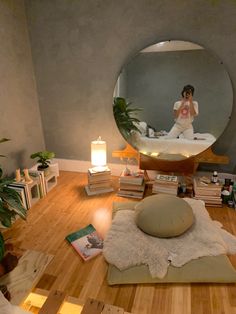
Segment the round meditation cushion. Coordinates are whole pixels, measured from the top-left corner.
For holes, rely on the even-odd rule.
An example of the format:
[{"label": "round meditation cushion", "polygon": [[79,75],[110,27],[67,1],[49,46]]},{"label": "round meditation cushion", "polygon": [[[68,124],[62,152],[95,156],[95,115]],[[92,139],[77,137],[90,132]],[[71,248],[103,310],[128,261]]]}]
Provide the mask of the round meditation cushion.
[{"label": "round meditation cushion", "polygon": [[145,198],[135,206],[136,218],[136,223],[139,228],[146,233],[153,236],[166,238],[171,237],[178,236],[182,234],[191,227],[194,221],[194,215],[191,206],[183,199],[179,198],[175,196],[162,194],[159,194],[151,196]]}]

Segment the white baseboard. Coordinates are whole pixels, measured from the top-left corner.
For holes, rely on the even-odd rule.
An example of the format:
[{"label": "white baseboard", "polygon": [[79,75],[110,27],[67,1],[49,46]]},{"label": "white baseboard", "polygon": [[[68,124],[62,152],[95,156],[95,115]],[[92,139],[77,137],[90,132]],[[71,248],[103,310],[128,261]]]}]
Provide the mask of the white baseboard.
[{"label": "white baseboard", "polygon": [[[87,173],[88,169],[92,167],[90,161],[73,160],[65,159],[54,158],[53,161],[53,162],[58,163],[59,166],[59,170],[66,171],[82,172]],[[111,170],[111,174],[115,176],[119,176],[124,169],[126,165],[124,164],[118,164],[110,163],[107,165]],[[138,169],[138,165],[128,165],[129,169],[133,171],[137,171]]]}]

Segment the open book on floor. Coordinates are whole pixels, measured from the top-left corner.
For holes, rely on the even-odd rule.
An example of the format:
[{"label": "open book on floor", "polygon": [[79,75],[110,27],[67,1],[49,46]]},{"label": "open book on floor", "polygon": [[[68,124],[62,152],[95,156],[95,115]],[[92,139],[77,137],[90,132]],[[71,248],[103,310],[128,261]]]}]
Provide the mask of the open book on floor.
[{"label": "open book on floor", "polygon": [[66,240],[70,243],[83,259],[84,260],[86,261],[92,258],[102,252],[103,246],[103,239],[101,238],[92,224],[90,224],[84,228],[77,231],[66,236]]}]

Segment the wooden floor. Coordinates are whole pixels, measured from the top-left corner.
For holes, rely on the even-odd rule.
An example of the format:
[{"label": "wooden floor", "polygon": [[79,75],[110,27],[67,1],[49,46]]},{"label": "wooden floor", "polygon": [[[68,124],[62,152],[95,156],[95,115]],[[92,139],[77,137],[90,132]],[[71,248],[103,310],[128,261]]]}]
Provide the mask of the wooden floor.
[{"label": "wooden floor", "polygon": [[[127,201],[127,199],[118,197],[113,193],[89,197],[85,194],[84,187],[87,181],[86,174],[71,172],[61,172],[57,186],[49,192],[47,196],[32,207],[29,211],[27,222],[18,220],[4,236],[11,238],[11,242],[22,249],[38,250],[55,256],[47,268],[37,287],[49,291],[57,289],[65,292],[70,296],[78,298],[83,304],[89,297],[124,308],[125,311],[137,314],[221,314],[225,313],[230,314],[236,313],[236,284],[156,284],[108,286],[106,280],[107,265],[102,254],[89,261],[83,262],[80,257],[65,240],[66,235],[92,223],[104,237],[111,222],[112,201]],[[209,208],[210,215],[214,219],[221,221],[227,230],[236,235],[236,213],[233,209],[225,208]],[[236,268],[236,258],[232,257],[231,260]],[[113,178],[116,186],[118,178]],[[38,313],[36,308],[34,313]]]}]

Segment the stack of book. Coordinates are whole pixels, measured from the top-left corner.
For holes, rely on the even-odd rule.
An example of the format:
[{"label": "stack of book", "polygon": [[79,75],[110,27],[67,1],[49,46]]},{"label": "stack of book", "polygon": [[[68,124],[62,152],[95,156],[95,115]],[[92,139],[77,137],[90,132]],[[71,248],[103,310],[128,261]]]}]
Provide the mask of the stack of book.
[{"label": "stack of book", "polygon": [[177,176],[166,175],[158,174],[153,184],[152,191],[153,194],[160,194],[158,193],[166,194],[177,195],[178,191],[178,185],[179,185]]},{"label": "stack of book", "polygon": [[27,182],[23,176],[22,177],[20,181],[15,181],[7,185],[9,187],[17,191],[21,196],[23,204],[24,205],[26,209],[30,209],[39,199],[45,197],[48,192],[57,184],[57,178],[55,174],[50,172],[49,172],[46,176],[44,171],[41,171],[33,169],[29,169],[28,171],[29,175],[32,180],[31,182]]},{"label": "stack of book", "polygon": [[88,171],[88,185],[85,186],[85,188],[87,195],[94,195],[106,193],[114,191],[111,181],[111,173],[110,169],[107,167],[103,169],[105,170],[96,171],[96,168],[90,168]]},{"label": "stack of book", "polygon": [[[15,190],[21,197],[22,203],[25,208],[27,210],[31,208],[33,204],[32,204],[34,200],[38,200],[40,198],[39,196],[39,192],[37,183],[33,185],[32,184],[28,184],[24,182],[14,182],[9,184],[8,183],[8,187]],[[34,183],[36,182],[35,180]],[[32,189],[30,188],[33,187]]]},{"label": "stack of book", "polygon": [[126,175],[123,171],[119,179],[119,189],[117,193],[118,196],[126,197],[131,198],[136,198],[140,199],[143,198],[145,189],[144,173],[140,172],[133,174]]},{"label": "stack of book", "polygon": [[194,194],[194,198],[196,199],[203,200],[207,206],[221,207],[222,205],[222,201],[221,194],[222,186],[219,184],[211,183],[210,179],[206,177],[195,177],[193,181]]}]

